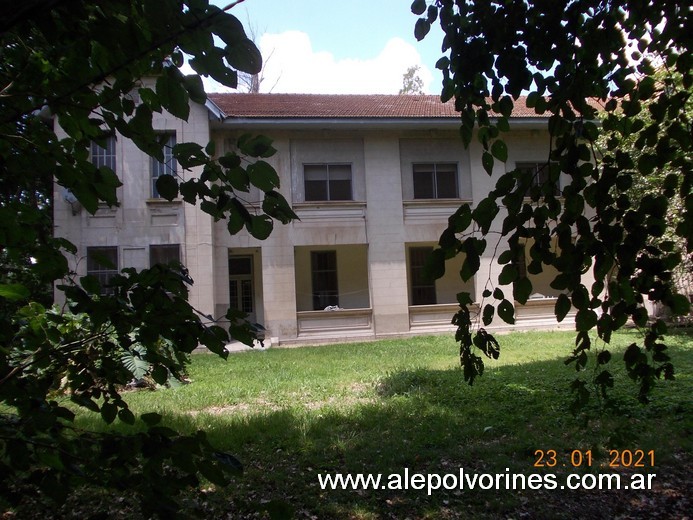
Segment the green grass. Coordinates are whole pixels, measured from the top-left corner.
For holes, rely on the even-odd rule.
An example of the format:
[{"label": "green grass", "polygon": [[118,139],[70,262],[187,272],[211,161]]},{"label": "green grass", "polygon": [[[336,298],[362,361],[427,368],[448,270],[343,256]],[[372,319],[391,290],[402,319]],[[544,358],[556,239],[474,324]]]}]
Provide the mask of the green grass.
[{"label": "green grass", "polygon": [[[591,497],[596,517],[621,511],[629,503],[617,493],[593,495],[583,491],[438,491],[429,497],[422,491],[328,491],[319,489],[316,474],[337,472],[402,473],[405,468],[418,473],[499,472],[535,473],[536,449],[553,449],[566,460],[572,449],[592,450],[596,464],[608,461],[607,449],[654,449],[660,479],[685,473],[690,454],[693,336],[673,335],[669,343],[678,379],[658,384],[647,407],[636,402],[637,387],[625,377],[620,355],[614,355],[610,368],[617,377],[609,408],[595,400],[584,413],[574,417],[568,410],[572,397],[567,388],[577,373],[562,363],[571,350],[575,334],[567,332],[503,334],[499,361],[486,361],[486,372],[471,388],[463,381],[454,340],[448,336],[250,352],[230,356],[226,363],[212,355],[195,355],[189,372],[193,383],[180,388],[127,393],[127,400],[134,413],[159,412],[167,425],[189,433],[203,428],[218,449],[234,453],[247,468],[231,489],[205,494],[205,505],[214,516],[251,514],[248,502],[283,500],[294,508],[298,517],[337,518],[510,518],[521,514],[544,518],[576,517],[571,504],[590,514],[584,497]],[[620,352],[637,337],[635,331],[616,335],[611,352]],[[102,428],[97,418],[84,413],[79,419],[81,427]]]}]

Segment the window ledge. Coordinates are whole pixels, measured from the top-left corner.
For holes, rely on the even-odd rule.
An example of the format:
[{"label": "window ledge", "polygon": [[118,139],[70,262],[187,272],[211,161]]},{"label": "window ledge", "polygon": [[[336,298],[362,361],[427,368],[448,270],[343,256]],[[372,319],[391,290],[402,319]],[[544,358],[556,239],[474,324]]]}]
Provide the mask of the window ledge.
[{"label": "window ledge", "polygon": [[464,203],[472,203],[472,199],[460,198],[448,198],[444,199],[418,199],[404,200],[403,202],[405,206],[415,207],[418,206],[441,206],[456,205],[458,206]]},{"label": "window ledge", "polygon": [[181,205],[183,202],[183,200],[178,198],[171,201],[164,198],[149,198],[145,200],[147,205],[157,206],[174,205]]},{"label": "window ledge", "polygon": [[353,219],[362,220],[366,214],[366,203],[359,201],[336,201],[334,202],[324,202],[294,203],[293,208],[301,221],[318,220],[322,221],[336,219]]},{"label": "window ledge", "polygon": [[427,200],[403,201],[404,211],[404,218],[409,221],[444,222],[463,204],[469,204],[471,201],[464,199],[425,199]]}]

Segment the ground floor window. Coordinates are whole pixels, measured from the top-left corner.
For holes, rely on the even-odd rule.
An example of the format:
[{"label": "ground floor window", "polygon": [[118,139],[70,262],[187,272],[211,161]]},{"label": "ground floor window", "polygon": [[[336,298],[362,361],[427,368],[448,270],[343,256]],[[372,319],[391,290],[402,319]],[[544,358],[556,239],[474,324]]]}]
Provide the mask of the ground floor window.
[{"label": "ground floor window", "polygon": [[118,264],[118,248],[114,246],[107,247],[87,247],[87,274],[96,278],[99,282],[101,286],[101,294],[111,294],[113,290],[108,287],[113,276],[117,275],[119,271]]},{"label": "ground floor window", "polygon": [[151,267],[157,264],[166,265],[173,263],[178,263],[181,261],[180,248],[180,244],[164,244],[162,245],[151,245],[149,250],[150,252],[150,267]]},{"label": "ground floor window", "polygon": [[429,305],[437,303],[435,282],[425,275],[424,268],[428,257],[433,251],[433,247],[411,247],[409,250],[409,261],[411,297],[411,305]]},{"label": "ground floor window", "polygon": [[312,288],[313,310],[321,310],[331,306],[339,306],[339,298],[337,268],[337,256],[336,251],[311,251],[311,272]]}]

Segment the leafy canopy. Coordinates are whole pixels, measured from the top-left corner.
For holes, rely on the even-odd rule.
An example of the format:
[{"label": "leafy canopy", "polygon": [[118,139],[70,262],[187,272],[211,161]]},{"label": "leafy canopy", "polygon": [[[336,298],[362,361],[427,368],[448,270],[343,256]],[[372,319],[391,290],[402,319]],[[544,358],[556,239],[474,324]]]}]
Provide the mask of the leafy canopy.
[{"label": "leafy canopy", "polygon": [[[262,57],[236,17],[204,0],[116,0],[100,2],[33,0],[3,10],[0,23],[0,253],[3,269],[0,285],[0,399],[4,412],[0,419],[0,502],[16,506],[27,494],[63,501],[70,490],[84,484],[132,490],[140,499],[145,515],[177,515],[176,493],[205,479],[222,485],[240,466],[231,455],[215,453],[202,432],[187,437],[161,425],[157,413],[135,418],[119,392],[135,376],[148,375],[154,383],[169,384],[183,377],[188,354],[201,343],[223,357],[229,336],[251,343],[258,329],[239,312],[229,311],[230,332],[201,315],[186,301],[191,280],[182,266],[156,266],[140,272],[128,268],[115,278],[106,292],[92,276],[75,280],[65,256],[76,252],[75,245],[51,235],[52,181],[70,191],[87,212],[94,213],[101,205],[116,206],[120,180],[110,168],[93,166],[89,156],[90,145],[116,133],[133,141],[144,153],[163,161],[162,145],[152,125],[153,114],[165,112],[184,120],[189,116],[191,103],[206,103],[201,74],[235,89],[239,71],[251,74],[261,71]],[[186,175],[159,177],[156,188],[165,200],[180,197],[217,220],[225,219],[232,234],[245,228],[259,240],[268,237],[275,219],[285,224],[296,216],[279,191],[279,176],[264,159],[275,153],[267,137],[245,135],[238,140],[237,151],[217,156],[213,144],[179,143],[171,151]],[[67,400],[100,414],[105,422],[138,423],[137,435],[83,432],[73,425],[74,412],[63,404]],[[47,309],[46,292],[58,280],[68,302],[64,310]],[[249,207],[243,199],[252,184],[266,194],[260,207]],[[186,56],[195,74],[185,76],[179,68]],[[56,136],[54,122],[65,132]]]},{"label": "leafy canopy", "polygon": [[[608,347],[612,332],[632,322],[643,331],[643,341],[629,346],[623,360],[630,376],[640,384],[639,398],[644,402],[657,377],[673,378],[674,371],[663,340],[667,324],[649,315],[645,301],[664,304],[674,316],[688,314],[690,302],[675,281],[674,272],[693,252],[693,214],[691,138],[691,41],[693,34],[691,7],[675,1],[647,2],[592,0],[528,0],[521,2],[453,0],[415,0],[410,8],[419,16],[414,33],[420,41],[437,20],[445,33],[442,48],[446,54],[436,64],[443,74],[442,101],[453,100],[461,116],[460,135],[467,146],[475,139],[483,145],[483,167],[490,176],[509,158],[503,134],[510,130],[512,111],[519,102],[548,120],[549,138],[545,163],[548,173],[541,182],[532,171],[516,169],[498,176],[494,189],[472,209],[465,204],[451,218],[432,260],[433,273],[444,268],[443,260],[464,252],[463,279],[468,279],[479,271],[479,257],[487,251],[502,251],[497,260],[503,267],[497,280],[489,281],[481,303],[484,317],[492,316],[495,301],[499,317],[509,324],[515,319],[511,299],[524,304],[532,292],[532,283],[512,263],[530,242],[528,272],[536,274],[550,266],[559,271],[551,286],[563,293],[556,299],[555,312],[559,322],[575,309],[576,346],[569,360],[581,374],[588,365],[588,353],[596,350],[596,363],[590,381],[578,376],[573,385],[577,404],[584,404],[594,383],[603,394],[613,384]],[[484,370],[478,351],[495,358],[499,344],[477,322],[470,310],[471,296],[464,292],[458,296],[461,308],[455,317],[462,364],[469,383]],[[661,189],[639,194],[631,189],[656,175],[662,177]],[[673,225],[666,217],[674,211],[679,217]],[[558,194],[559,176],[567,179]],[[512,295],[499,290],[507,284]],[[595,281],[586,285],[589,272]]]}]

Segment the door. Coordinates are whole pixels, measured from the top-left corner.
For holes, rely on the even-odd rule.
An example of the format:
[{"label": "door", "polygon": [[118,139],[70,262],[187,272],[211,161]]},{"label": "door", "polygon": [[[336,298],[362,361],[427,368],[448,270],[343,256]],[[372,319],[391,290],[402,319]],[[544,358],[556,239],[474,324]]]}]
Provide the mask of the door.
[{"label": "door", "polygon": [[230,307],[248,314],[248,319],[252,322],[256,321],[253,272],[253,257],[249,255],[248,256],[232,255],[229,258],[229,285]]}]

